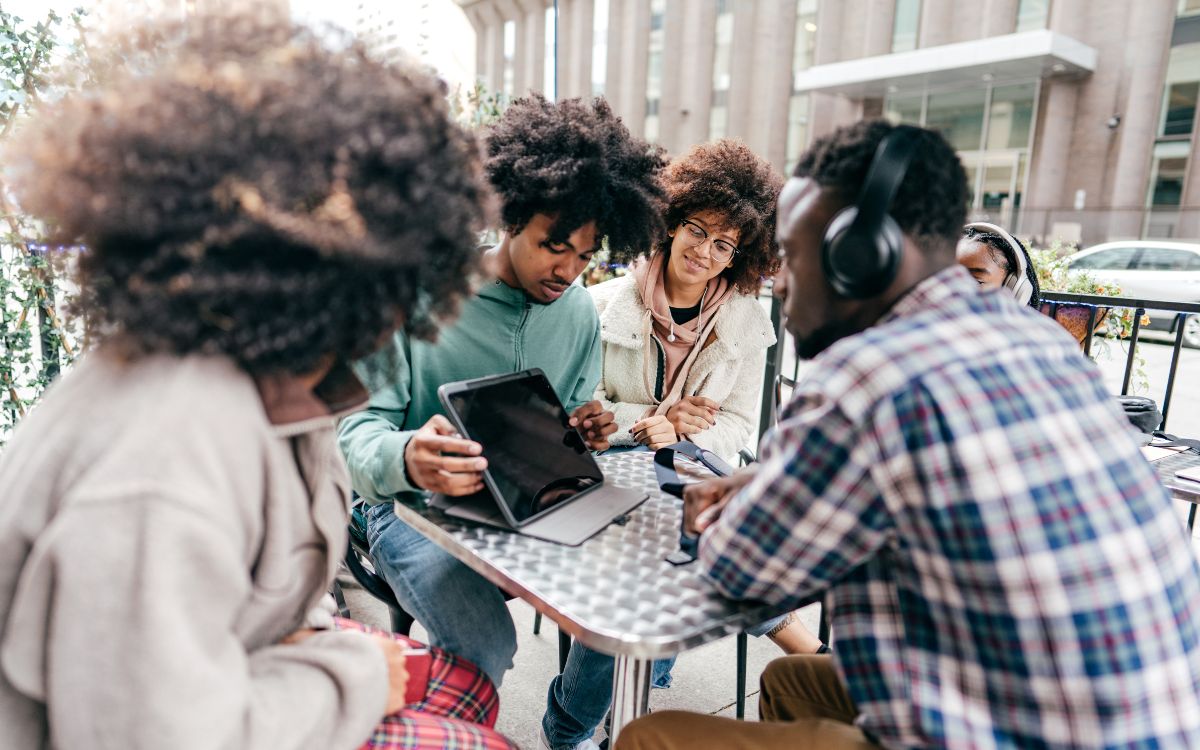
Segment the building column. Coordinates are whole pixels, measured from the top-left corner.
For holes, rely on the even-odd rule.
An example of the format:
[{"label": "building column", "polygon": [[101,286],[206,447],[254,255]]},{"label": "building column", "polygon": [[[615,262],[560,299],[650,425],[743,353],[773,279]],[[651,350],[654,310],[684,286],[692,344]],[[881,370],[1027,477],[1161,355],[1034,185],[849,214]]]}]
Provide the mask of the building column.
[{"label": "building column", "polygon": [[1066,194],[1073,188],[1068,185],[1071,152],[1080,84],[1076,81],[1055,81],[1051,79],[1042,81],[1043,90],[1034,132],[1033,146],[1029,166],[1028,194],[1023,201],[1021,213],[1030,219],[1022,219],[1020,230],[1022,234],[1045,236],[1050,229],[1049,210],[1062,207],[1071,203]]},{"label": "building column", "polygon": [[1139,209],[1145,206],[1154,143],[1157,136],[1165,76],[1175,15],[1175,6],[1171,2],[1129,5],[1128,37],[1140,41],[1137,46],[1130,48],[1126,57],[1129,85],[1121,116],[1118,147],[1111,202],[1114,210],[1109,233],[1110,239],[1140,237],[1143,217]]},{"label": "building column", "polygon": [[953,16],[954,0],[922,0],[919,23],[918,48],[934,47],[949,43],[953,39],[954,33]]},{"label": "building column", "polygon": [[[669,45],[667,53],[677,49],[681,65],[679,72],[679,102],[677,110],[677,128],[664,123],[662,143],[675,155],[695,144],[708,141],[710,133],[710,118],[713,96],[713,77],[715,54],[716,7],[714,2],[687,3],[683,21],[683,36],[676,39],[690,40],[694,43]],[[736,33],[731,44],[736,48],[738,41]]]},{"label": "building column", "polygon": [[867,4],[863,56],[869,57],[890,54],[895,20],[895,0],[869,0]]},{"label": "building column", "polygon": [[646,92],[647,88],[650,11],[650,0],[610,0],[610,24],[607,81],[607,98],[633,134],[641,136],[644,132]]},{"label": "building column", "polygon": [[[842,4],[833,0],[824,0],[818,4],[816,47],[814,53],[814,66],[841,61],[842,20],[843,10]],[[815,92],[810,94],[809,137],[810,144],[814,139],[832,132],[836,127],[836,104],[838,96]]]},{"label": "building column", "polygon": [[1016,19],[1019,0],[984,0],[982,24],[982,32],[979,38],[983,38],[1014,33],[1016,26]]},{"label": "building column", "polygon": [[735,47],[733,78],[730,94],[730,111],[729,135],[743,140],[748,146],[778,169],[783,167],[786,156],[788,112],[792,87],[792,68],[796,19],[796,0],[758,0],[753,18],[753,43]]},{"label": "building column", "polygon": [[[659,142],[669,151],[674,152],[681,124],[680,112],[683,100],[681,88],[682,72],[682,57],[679,53],[674,41],[684,39],[685,19],[689,10],[686,0],[666,0],[666,7],[663,23],[665,42],[662,63],[662,95],[659,106]],[[704,5],[713,5],[710,1]],[[711,47],[711,40],[706,46]]]},{"label": "building column", "polygon": [[547,30],[545,20],[546,3],[542,0],[519,0],[519,8],[521,15],[518,25],[517,56],[517,92],[521,95],[531,92],[544,93],[544,73],[546,38]]}]

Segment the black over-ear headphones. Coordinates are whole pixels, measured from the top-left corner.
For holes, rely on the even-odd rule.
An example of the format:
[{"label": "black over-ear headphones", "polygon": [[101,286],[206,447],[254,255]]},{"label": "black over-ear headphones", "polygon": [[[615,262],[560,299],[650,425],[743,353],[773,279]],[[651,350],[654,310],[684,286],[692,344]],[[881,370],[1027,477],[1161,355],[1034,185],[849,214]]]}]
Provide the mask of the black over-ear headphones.
[{"label": "black over-ear headphones", "polygon": [[826,228],[822,243],[822,265],[825,276],[836,293],[844,297],[856,299],[869,298],[880,293],[892,283],[898,271],[903,249],[902,231],[887,211],[903,179],[916,147],[918,129],[908,126],[898,126],[881,141],[874,156],[856,204],[843,209],[836,214]]}]

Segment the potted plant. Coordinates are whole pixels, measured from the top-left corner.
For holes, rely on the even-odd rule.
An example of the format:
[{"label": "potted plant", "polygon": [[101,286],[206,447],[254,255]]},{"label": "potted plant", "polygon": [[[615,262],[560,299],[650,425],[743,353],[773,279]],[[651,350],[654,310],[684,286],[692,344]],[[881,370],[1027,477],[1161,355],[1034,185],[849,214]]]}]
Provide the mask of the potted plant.
[{"label": "potted plant", "polygon": [[[1119,297],[1123,294],[1119,285],[1100,281],[1087,271],[1069,269],[1069,252],[1056,240],[1048,249],[1030,248],[1030,256],[1041,292],[1061,292],[1074,294]],[[1131,307],[1096,307],[1094,333],[1094,345],[1091,349],[1093,358],[1100,355],[1110,356],[1108,338],[1127,340],[1131,336],[1136,312]],[[1087,328],[1094,306],[1067,302],[1042,302],[1041,310],[1051,316],[1083,345],[1088,333]],[[1135,355],[1136,375],[1135,390],[1145,390],[1148,386],[1144,369],[1145,363],[1140,353]],[[1144,314],[1141,321],[1143,327],[1150,322],[1149,314]]]}]

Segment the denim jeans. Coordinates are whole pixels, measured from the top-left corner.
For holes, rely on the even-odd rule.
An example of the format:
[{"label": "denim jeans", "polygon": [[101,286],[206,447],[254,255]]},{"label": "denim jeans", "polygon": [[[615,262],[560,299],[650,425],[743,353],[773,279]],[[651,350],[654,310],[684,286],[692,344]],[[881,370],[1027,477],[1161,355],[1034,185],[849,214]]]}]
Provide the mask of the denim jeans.
[{"label": "denim jeans", "polygon": [[387,581],[402,608],[427,630],[430,644],[471,661],[490,677],[498,689],[505,673],[512,665],[517,646],[515,629],[503,595],[498,588],[396,517],[391,502],[371,507],[367,513],[367,533],[371,557],[378,574]]},{"label": "denim jeans", "polygon": [[[610,709],[615,659],[573,642],[563,673],[555,677],[548,690],[547,709],[542,721],[542,728],[552,750],[567,750],[590,738]],[[657,688],[668,688],[672,682],[670,672],[676,657],[654,661],[651,673],[651,684]]]}]

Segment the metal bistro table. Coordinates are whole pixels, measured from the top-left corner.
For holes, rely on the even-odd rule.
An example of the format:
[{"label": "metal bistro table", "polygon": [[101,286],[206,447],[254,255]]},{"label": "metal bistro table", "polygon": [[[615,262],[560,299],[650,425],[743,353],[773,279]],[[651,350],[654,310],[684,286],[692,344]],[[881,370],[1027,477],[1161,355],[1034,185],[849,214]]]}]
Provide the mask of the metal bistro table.
[{"label": "metal bistro table", "polygon": [[[735,603],[721,597],[699,574],[698,562],[674,567],[663,558],[678,547],[681,501],[660,491],[654,475],[651,452],[632,452],[597,457],[608,482],[645,492],[650,498],[630,514],[625,525],[612,525],[577,548],[565,546],[450,517],[435,508],[394,504],[399,517],[499,587],[531,604],[586,647],[615,656],[611,731],[612,745],[623,726],[647,712],[652,660],[676,654],[737,632],[780,613],[769,606]],[[681,476],[708,477],[706,470],[682,458],[677,461]]]},{"label": "metal bistro table", "polygon": [[[1200,505],[1200,483],[1177,478],[1174,473],[1182,469],[1200,466],[1200,455],[1189,452],[1182,452],[1175,455],[1159,459],[1152,463],[1160,481],[1171,493],[1173,498],[1190,503],[1194,506]],[[1191,532],[1195,519],[1195,506],[1189,516],[1188,528]]]}]

